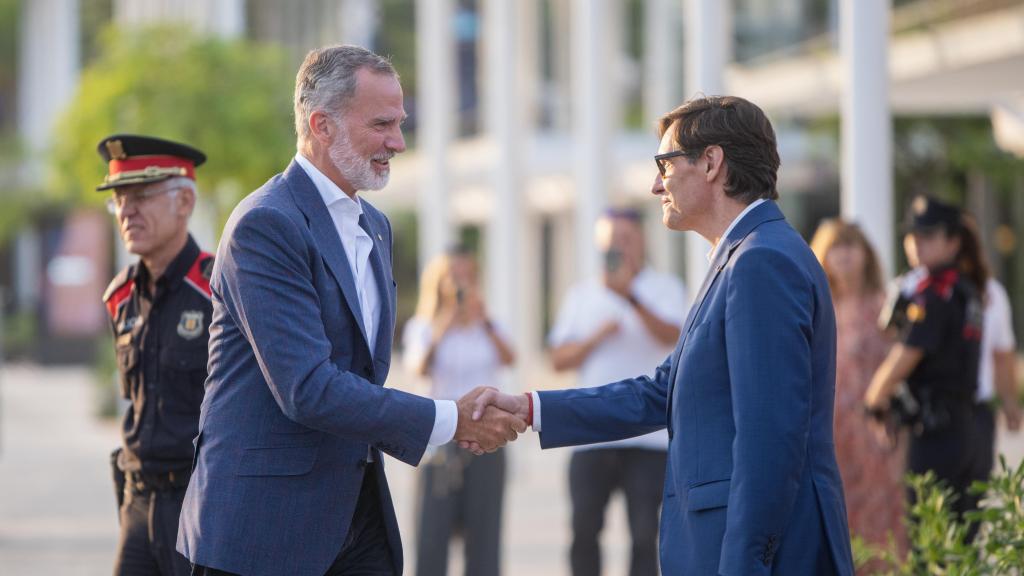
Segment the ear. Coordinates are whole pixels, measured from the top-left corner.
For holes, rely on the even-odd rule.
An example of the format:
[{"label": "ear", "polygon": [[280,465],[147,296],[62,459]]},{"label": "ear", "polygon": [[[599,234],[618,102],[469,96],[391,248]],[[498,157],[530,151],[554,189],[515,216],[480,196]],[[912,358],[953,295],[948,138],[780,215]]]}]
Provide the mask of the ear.
[{"label": "ear", "polygon": [[309,126],[311,135],[322,145],[326,145],[330,143],[333,137],[334,124],[330,116],[322,111],[317,110],[311,113],[309,120]]},{"label": "ear", "polygon": [[724,151],[720,146],[714,145],[707,147],[701,157],[700,162],[704,165],[706,181],[709,183],[714,181],[721,175],[723,178],[725,174]]},{"label": "ear", "polygon": [[190,188],[185,187],[180,190],[178,196],[178,204],[179,212],[186,218],[190,217],[193,213],[195,209],[196,199],[196,193]]}]

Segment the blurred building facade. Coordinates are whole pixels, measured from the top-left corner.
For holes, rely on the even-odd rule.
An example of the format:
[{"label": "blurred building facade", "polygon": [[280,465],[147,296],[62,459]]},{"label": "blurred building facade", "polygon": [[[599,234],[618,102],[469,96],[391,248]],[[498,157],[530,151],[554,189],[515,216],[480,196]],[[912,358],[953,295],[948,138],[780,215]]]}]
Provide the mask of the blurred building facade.
[{"label": "blurred building facade", "polygon": [[[808,235],[821,217],[843,214],[862,223],[892,273],[899,265],[896,223],[902,191],[893,186],[892,116],[943,115],[991,117],[999,144],[1020,154],[1024,145],[1024,2],[999,0],[543,0],[137,0],[110,0],[112,21],[128,26],[180,21],[208,34],[256,39],[286,45],[296,62],[313,46],[347,41],[383,51],[403,49],[405,38],[385,34],[398,18],[410,21],[408,47],[415,59],[406,93],[415,147],[394,160],[389,189],[367,197],[390,213],[416,212],[418,260],[424,262],[469,228],[480,238],[493,314],[511,329],[527,366],[539,356],[550,313],[573,280],[598,273],[598,255],[592,250],[592,223],[607,205],[633,205],[646,213],[649,251],[656,267],[684,275],[693,291],[704,273],[706,243],[692,235],[666,232],[660,222],[660,206],[648,194],[655,172],[651,159],[658,145],[652,123],[693,93],[730,93],[747,97],[765,108],[776,124],[783,163],[779,186],[787,214],[796,227]],[[73,92],[81,60],[76,33],[80,0],[23,1],[22,62],[53,58],[56,68],[25,65],[20,81],[24,140],[40,151],[52,130],[38,119],[52,118]],[[1016,310],[1024,309],[1024,263],[1014,240],[1024,226],[1024,181],[1010,206],[996,197],[981,168],[965,186],[966,207],[980,217],[996,270],[1015,296]],[[13,272],[20,295],[45,293],[26,278],[45,278],[46,263],[62,254],[42,249],[38,232],[27,231],[15,242]],[[839,116],[840,139],[813,128],[819,120]]]}]

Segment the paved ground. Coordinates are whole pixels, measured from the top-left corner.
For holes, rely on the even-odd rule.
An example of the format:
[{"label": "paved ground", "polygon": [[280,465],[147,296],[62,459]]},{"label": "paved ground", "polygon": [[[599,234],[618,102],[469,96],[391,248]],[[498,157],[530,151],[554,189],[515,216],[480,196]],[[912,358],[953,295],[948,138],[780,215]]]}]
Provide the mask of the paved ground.
[{"label": "paved ground", "polygon": [[[105,576],[110,574],[117,531],[113,492],[110,485],[107,456],[118,440],[116,424],[96,420],[91,373],[85,369],[43,369],[33,366],[12,366],[0,372],[0,573],[23,576],[49,576],[60,575]],[[531,432],[510,450],[510,471],[505,520],[505,574],[549,576],[567,574],[565,557],[569,536],[565,472],[568,450],[540,451]],[[412,553],[415,469],[391,460],[387,469],[396,497],[410,567],[414,561]],[[614,502],[604,534],[606,574],[625,574],[629,542],[621,499]],[[1000,436],[1000,446],[1014,464],[1024,458],[1024,436]],[[457,561],[449,573],[462,574]]]}]

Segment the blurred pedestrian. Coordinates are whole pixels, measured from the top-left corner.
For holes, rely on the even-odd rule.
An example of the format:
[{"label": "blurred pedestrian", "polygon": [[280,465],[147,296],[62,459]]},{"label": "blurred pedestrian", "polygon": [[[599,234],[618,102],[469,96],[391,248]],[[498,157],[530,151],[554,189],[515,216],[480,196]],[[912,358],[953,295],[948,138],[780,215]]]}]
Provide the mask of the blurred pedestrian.
[{"label": "blurred pedestrian", "polygon": [[[997,406],[1002,413],[1009,431],[1019,431],[1021,424],[1021,411],[1017,388],[1017,367],[1016,342],[1012,324],[1012,313],[1008,296],[1002,284],[991,275],[985,284],[983,324],[978,374],[978,385],[974,415],[976,448],[973,480],[987,481],[995,463],[996,419]],[[904,236],[903,244],[910,270],[897,279],[880,323],[892,333],[898,333],[899,328],[906,325],[906,310],[918,285],[927,275],[927,269],[919,265],[912,233]],[[983,259],[984,252],[978,252]]]},{"label": "blurred pedestrian", "polygon": [[995,465],[996,423],[996,410],[1002,411],[1008,431],[1019,432],[1021,425],[1021,410],[1017,387],[1017,364],[1016,341],[1012,323],[1012,311],[1006,289],[998,280],[990,276],[985,284],[984,315],[978,378],[978,387],[974,412],[976,431],[976,465],[973,476],[974,480],[987,481]]},{"label": "blurred pedestrian", "polygon": [[189,562],[175,550],[179,514],[190,474],[207,369],[209,330],[212,310],[209,280],[214,257],[202,251],[188,232],[188,222],[196,203],[194,170],[207,159],[201,151],[183,144],[146,136],[113,135],[100,142],[98,149],[110,170],[99,190],[112,192],[106,203],[114,216],[125,248],[140,259],[120,272],[111,283],[103,298],[111,319],[122,396],[131,401],[123,421],[123,446],[112,460],[119,497],[120,535],[116,555],[114,574],[128,576],[152,575],[185,576],[191,572]]},{"label": "blurred pedestrian", "polygon": [[875,545],[885,546],[892,536],[901,550],[905,549],[905,531],[903,527],[903,497],[904,455],[879,445],[872,434],[861,406],[872,376],[887,355],[890,345],[876,323],[885,298],[882,273],[876,253],[857,224],[830,218],[819,226],[810,245],[821,263],[830,284],[837,325],[835,437],[836,453],[844,488],[851,534]]},{"label": "blurred pedestrian", "polygon": [[[405,364],[411,372],[429,380],[429,396],[438,399],[457,400],[478,386],[497,386],[500,368],[514,363],[514,353],[508,338],[487,315],[478,280],[477,265],[469,250],[459,247],[429,263],[422,274],[417,312],[404,329]],[[452,443],[429,450],[419,478],[420,501],[417,540],[417,576],[442,576],[448,573],[449,540],[458,532],[463,535],[466,576],[500,574],[501,531],[506,462],[504,450],[476,456]]]},{"label": "blurred pedestrian", "polygon": [[[953,509],[959,514],[976,508],[977,500],[967,490],[973,478],[977,453],[973,412],[977,383],[982,331],[982,297],[988,273],[981,255],[977,235],[958,209],[927,196],[918,196],[913,200],[910,217],[913,250],[921,266],[927,268],[927,275],[919,284],[905,311],[906,320],[900,338],[874,376],[864,401],[870,413],[881,419],[891,410],[899,412],[911,431],[907,456],[907,470],[918,475],[931,471],[955,493]],[[892,402],[899,384],[906,380],[911,401]],[[882,427],[875,425],[880,436],[885,436]]]},{"label": "blurred pedestrian", "polygon": [[[672,351],[688,309],[685,286],[677,277],[655,271],[646,265],[643,232],[639,214],[631,210],[610,210],[597,222],[595,240],[603,256],[604,268],[602,278],[577,284],[568,291],[550,337],[552,363],[557,371],[578,369],[578,387],[588,388],[652,372]],[[668,441],[667,431],[663,430],[630,439],[578,447],[571,457],[569,473],[573,538],[569,557],[573,576],[596,576],[601,573],[600,533],[603,527],[606,507],[613,493],[619,490],[625,495],[632,545],[629,576],[654,576],[658,569],[658,512],[662,497]]]}]

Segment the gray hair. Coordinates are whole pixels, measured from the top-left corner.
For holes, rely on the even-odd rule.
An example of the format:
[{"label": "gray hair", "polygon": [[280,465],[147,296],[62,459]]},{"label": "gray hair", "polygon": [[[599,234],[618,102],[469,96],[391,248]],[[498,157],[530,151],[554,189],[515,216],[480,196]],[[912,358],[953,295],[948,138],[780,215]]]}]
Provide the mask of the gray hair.
[{"label": "gray hair", "polygon": [[153,184],[152,186],[158,187],[162,190],[170,190],[172,195],[177,195],[178,189],[188,189],[192,191],[194,199],[192,211],[194,212],[195,207],[198,203],[198,189],[195,181],[190,178],[183,176],[178,176]]},{"label": "gray hair", "polygon": [[349,45],[333,45],[312,50],[306,56],[297,74],[294,98],[295,127],[297,136],[297,147],[301,150],[310,137],[309,119],[314,111],[324,111],[334,116],[338,111],[343,111],[349,100],[354,96],[357,86],[356,75],[359,70],[367,68],[376,73],[398,76],[389,60],[361,47]]}]

